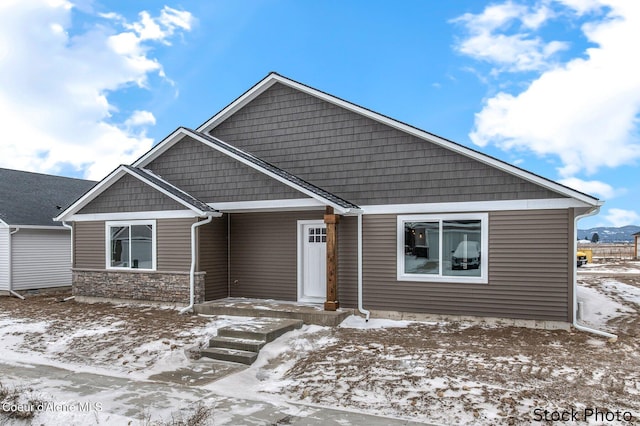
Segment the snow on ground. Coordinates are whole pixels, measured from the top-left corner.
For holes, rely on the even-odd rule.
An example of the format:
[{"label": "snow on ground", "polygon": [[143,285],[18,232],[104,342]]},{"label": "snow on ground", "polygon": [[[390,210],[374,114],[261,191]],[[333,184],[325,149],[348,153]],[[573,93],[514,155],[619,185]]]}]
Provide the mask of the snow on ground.
[{"label": "snow on ground", "polygon": [[594,258],[594,262],[585,264],[578,269],[578,273],[589,273],[612,274],[640,274],[640,262],[636,261],[628,261],[608,262],[602,261],[604,259]]},{"label": "snow on ground", "polygon": [[[133,418],[140,422],[141,401],[152,392],[166,405],[157,411],[166,418],[175,404],[192,405],[198,400],[214,406],[225,398],[247,398],[258,402],[227,409],[216,417],[217,424],[233,423],[237,416],[250,415],[273,403],[303,419],[314,407],[323,406],[429,423],[486,425],[534,423],[534,410],[609,409],[632,413],[636,423],[640,415],[640,279],[611,279],[581,275],[577,298],[584,303],[584,323],[620,334],[617,344],[587,333],[504,327],[486,327],[471,323],[396,321],[373,318],[368,322],[354,315],[337,327],[306,326],[286,334],[263,348],[256,362],[248,368],[211,383],[189,387],[154,385],[146,379],[166,371],[203,368],[193,357],[193,351],[202,346],[224,325],[258,323],[260,319],[218,316],[206,317],[178,315],[175,310],[137,307],[35,301],[23,303],[13,299],[0,299],[0,351],[3,363],[36,374],[33,365],[40,364],[74,371],[78,377],[88,373],[99,373],[107,377],[128,379],[119,391],[105,391],[99,397],[105,408],[96,419],[102,424],[123,424]],[[53,401],[85,401],[81,387],[68,385],[63,376],[55,379],[44,377],[30,380],[42,394],[24,393],[23,397]],[[36,419],[42,424],[78,424],[93,421],[88,416],[47,413]],[[0,383],[13,386],[20,382],[1,375]],[[308,409],[288,404],[305,403]]]},{"label": "snow on ground", "polygon": [[343,321],[339,326],[343,328],[369,329],[386,328],[406,328],[413,322],[409,321],[400,321],[383,319],[371,318],[367,321],[363,317],[352,315]]},{"label": "snow on ground", "polygon": [[609,293],[617,294],[623,299],[630,302],[640,305],[640,288],[635,286],[630,285],[613,280],[606,280],[602,285],[603,290]]},{"label": "snow on ground", "polygon": [[579,303],[583,303],[582,322],[588,325],[597,327],[604,328],[609,321],[631,311],[631,310],[620,303],[613,300],[600,290],[593,288],[578,286],[577,297]]}]

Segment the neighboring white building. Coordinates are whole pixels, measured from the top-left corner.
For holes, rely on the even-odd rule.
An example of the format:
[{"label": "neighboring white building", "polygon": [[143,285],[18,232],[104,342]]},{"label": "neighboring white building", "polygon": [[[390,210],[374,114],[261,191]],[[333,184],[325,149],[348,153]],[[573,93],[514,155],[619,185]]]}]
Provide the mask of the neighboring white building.
[{"label": "neighboring white building", "polygon": [[26,172],[0,168],[0,295],[7,295],[27,290],[71,286],[71,234],[69,229],[52,220],[59,212],[93,186],[95,182],[77,179]]}]

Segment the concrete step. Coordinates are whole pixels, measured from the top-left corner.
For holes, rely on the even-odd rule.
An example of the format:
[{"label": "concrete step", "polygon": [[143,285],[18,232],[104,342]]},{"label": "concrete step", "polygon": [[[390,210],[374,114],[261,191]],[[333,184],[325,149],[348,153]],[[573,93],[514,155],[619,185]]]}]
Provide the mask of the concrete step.
[{"label": "concrete step", "polygon": [[257,358],[259,350],[267,343],[272,341],[287,332],[299,328],[303,325],[303,321],[299,320],[291,320],[268,318],[252,319],[244,323],[225,327],[218,329],[218,336],[210,339],[209,348],[201,351],[201,356],[219,360],[245,364],[248,365],[252,364]]},{"label": "concrete step", "polygon": [[232,362],[250,365],[256,360],[258,355],[256,352],[233,349],[225,348],[209,348],[201,351],[201,356],[211,358],[217,360]]},{"label": "concrete step", "polygon": [[241,324],[220,328],[218,331],[218,337],[229,337],[248,340],[263,340],[268,343],[274,340],[289,331],[301,328],[303,324],[302,320],[281,319],[261,318],[262,321],[245,324]]},{"label": "concrete step", "polygon": [[258,340],[244,339],[232,337],[224,337],[218,336],[210,339],[209,346],[213,348],[224,348],[248,351],[257,352],[266,344],[266,340]]}]

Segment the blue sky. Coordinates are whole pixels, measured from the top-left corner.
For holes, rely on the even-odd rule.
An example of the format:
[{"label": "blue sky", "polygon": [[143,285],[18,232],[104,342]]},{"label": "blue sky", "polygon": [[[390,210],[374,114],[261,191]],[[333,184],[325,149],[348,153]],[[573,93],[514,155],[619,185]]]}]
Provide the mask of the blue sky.
[{"label": "blue sky", "polygon": [[0,6],[0,118],[5,136],[0,144],[0,167],[99,179],[121,163],[129,163],[179,126],[196,127],[273,71],[607,200],[599,216],[581,221],[580,227],[640,225],[638,162],[640,158],[640,62],[634,40],[640,40],[640,3],[634,0],[444,1],[177,1],[3,0]]}]

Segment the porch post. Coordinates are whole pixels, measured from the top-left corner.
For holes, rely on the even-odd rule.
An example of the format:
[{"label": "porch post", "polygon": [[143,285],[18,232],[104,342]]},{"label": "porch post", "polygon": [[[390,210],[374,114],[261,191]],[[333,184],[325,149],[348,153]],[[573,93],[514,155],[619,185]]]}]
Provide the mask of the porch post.
[{"label": "porch post", "polygon": [[323,308],[328,311],[334,311],[338,309],[339,305],[337,287],[337,266],[338,262],[337,249],[337,224],[339,220],[339,216],[335,214],[332,207],[326,207],[324,218],[326,226],[326,276],[327,298]]}]

